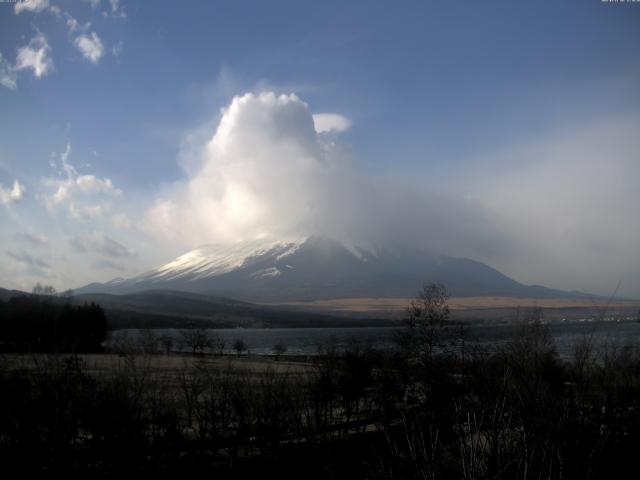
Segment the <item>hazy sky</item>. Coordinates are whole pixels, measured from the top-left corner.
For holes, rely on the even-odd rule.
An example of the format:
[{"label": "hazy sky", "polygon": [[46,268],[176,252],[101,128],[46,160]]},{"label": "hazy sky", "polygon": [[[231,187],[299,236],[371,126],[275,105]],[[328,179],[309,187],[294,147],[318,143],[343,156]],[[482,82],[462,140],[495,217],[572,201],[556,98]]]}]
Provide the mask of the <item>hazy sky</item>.
[{"label": "hazy sky", "polygon": [[61,289],[140,273],[200,244],[235,241],[258,236],[293,237],[319,232],[372,247],[393,244],[482,260],[522,282],[609,295],[622,280],[621,295],[640,296],[640,3],[611,3],[598,0],[558,1],[354,2],[257,1],[163,2],[35,0],[0,4],[0,286],[27,289],[40,280]]}]

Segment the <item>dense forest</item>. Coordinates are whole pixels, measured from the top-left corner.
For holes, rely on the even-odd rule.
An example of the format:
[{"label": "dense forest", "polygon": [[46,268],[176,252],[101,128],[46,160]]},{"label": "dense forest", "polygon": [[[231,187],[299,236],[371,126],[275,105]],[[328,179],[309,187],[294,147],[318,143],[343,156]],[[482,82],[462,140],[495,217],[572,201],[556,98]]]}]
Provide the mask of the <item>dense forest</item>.
[{"label": "dense forest", "polygon": [[21,295],[12,297],[5,302],[0,299],[0,351],[41,352],[100,352],[107,333],[107,323],[104,311],[98,304],[92,303],[81,305],[72,305],[67,298],[54,296],[50,292],[40,293],[38,289],[33,295]]}]

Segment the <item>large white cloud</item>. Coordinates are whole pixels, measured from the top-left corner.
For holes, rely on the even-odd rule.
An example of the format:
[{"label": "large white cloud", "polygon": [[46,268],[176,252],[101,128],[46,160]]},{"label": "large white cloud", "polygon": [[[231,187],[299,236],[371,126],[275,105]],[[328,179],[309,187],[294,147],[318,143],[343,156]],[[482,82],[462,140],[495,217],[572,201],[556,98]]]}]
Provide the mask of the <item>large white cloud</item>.
[{"label": "large white cloud", "polygon": [[[374,246],[400,243],[435,251],[450,250],[456,253],[474,255],[471,247],[481,250],[488,245],[499,246],[498,235],[480,208],[455,199],[420,191],[411,192],[405,185],[395,186],[388,182],[379,187],[366,173],[358,171],[355,162],[335,140],[321,133],[308,106],[294,95],[275,96],[274,92],[237,96],[223,112],[215,133],[204,147],[199,168],[194,168],[191,161],[187,180],[178,183],[158,198],[148,215],[152,224],[164,237],[185,248],[211,242],[231,242],[259,237],[297,238],[315,234],[324,234],[352,244]],[[471,229],[475,230],[476,242],[467,241]]]},{"label": "large white cloud", "polygon": [[173,238],[189,238],[191,242],[232,241],[260,236],[293,236],[308,234],[323,227],[324,204],[331,201],[331,191],[352,175],[347,161],[334,146],[324,141],[316,132],[312,116],[306,104],[294,95],[277,96],[273,93],[263,93],[258,95],[248,94],[234,98],[229,107],[224,110],[217,130],[204,149],[201,168],[185,182],[175,185],[172,190],[158,200],[150,213],[154,225]]},{"label": "large white cloud", "polygon": [[16,59],[15,70],[32,69],[35,76],[39,78],[50,72],[54,67],[52,59],[50,58],[51,48],[47,42],[46,37],[41,33],[39,33],[31,39],[28,45],[19,48]]}]

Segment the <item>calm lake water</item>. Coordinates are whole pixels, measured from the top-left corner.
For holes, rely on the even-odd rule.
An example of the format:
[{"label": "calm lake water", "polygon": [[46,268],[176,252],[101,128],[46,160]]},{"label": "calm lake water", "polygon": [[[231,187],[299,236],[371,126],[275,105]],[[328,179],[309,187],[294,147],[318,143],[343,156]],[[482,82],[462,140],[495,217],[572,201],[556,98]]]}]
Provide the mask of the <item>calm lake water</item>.
[{"label": "calm lake water", "polygon": [[[396,327],[363,327],[361,328],[299,328],[265,329],[238,328],[232,329],[211,329],[209,333],[219,335],[225,342],[225,353],[233,353],[233,343],[239,339],[247,344],[252,354],[272,355],[274,345],[281,344],[287,346],[287,354],[304,355],[316,355],[320,346],[332,345],[339,350],[343,349],[353,342],[381,349],[393,348]],[[640,323],[633,321],[624,322],[603,322],[561,323],[551,324],[551,330],[559,354],[566,359],[572,357],[576,343],[590,337],[596,346],[614,344],[622,346],[635,343],[640,345]],[[516,327],[512,325],[471,325],[467,333],[466,348],[471,348],[475,345],[491,350],[498,348],[510,340]],[[122,341],[135,341],[141,336],[141,331],[136,329],[126,329],[114,332],[110,344]],[[180,329],[155,329],[156,336],[168,335],[174,338],[174,349],[180,349]]]}]

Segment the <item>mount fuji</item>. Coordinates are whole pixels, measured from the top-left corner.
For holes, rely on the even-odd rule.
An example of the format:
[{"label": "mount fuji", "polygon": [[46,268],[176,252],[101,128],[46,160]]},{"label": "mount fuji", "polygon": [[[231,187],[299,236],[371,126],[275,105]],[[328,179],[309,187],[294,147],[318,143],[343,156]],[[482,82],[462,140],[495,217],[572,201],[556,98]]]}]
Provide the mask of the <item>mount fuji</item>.
[{"label": "mount fuji", "polygon": [[578,294],[519,283],[487,265],[470,259],[427,254],[419,251],[373,250],[346,245],[329,237],[317,235],[301,239],[286,241],[257,240],[226,246],[206,245],[195,249],[158,268],[129,279],[117,279],[104,283],[93,283],[78,289],[76,293],[97,293],[126,294],[152,290],[169,290],[216,295],[261,302],[309,301],[314,300],[357,297],[412,297],[427,281],[444,283],[454,296],[560,297],[573,296]]}]

